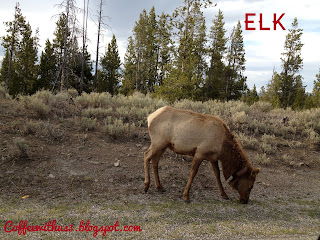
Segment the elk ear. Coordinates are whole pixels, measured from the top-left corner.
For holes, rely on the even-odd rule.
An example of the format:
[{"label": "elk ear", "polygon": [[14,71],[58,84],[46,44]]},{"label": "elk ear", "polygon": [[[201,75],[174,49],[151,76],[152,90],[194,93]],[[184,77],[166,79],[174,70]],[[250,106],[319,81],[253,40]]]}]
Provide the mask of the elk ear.
[{"label": "elk ear", "polygon": [[260,171],[260,169],[258,168],[253,170],[252,170],[251,174],[254,178]]}]

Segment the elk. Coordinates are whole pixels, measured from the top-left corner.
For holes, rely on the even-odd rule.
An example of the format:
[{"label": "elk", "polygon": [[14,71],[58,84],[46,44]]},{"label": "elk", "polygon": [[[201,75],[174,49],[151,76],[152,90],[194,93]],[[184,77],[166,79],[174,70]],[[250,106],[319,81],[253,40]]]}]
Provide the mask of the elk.
[{"label": "elk", "polygon": [[223,188],[220,177],[220,171],[218,161],[221,162],[223,174],[225,178],[233,189],[238,191],[240,203],[247,204],[249,200],[249,196],[259,171],[251,165],[240,144],[223,121],[216,117],[209,115],[201,114],[186,110],[182,110],[167,106],[157,110],[148,116],[148,129],[151,140],[151,145],[144,154],[144,164],[145,174],[144,191],[147,192],[150,184],[150,178],[149,163],[152,163],[156,188],[161,192],[165,191],[159,180],[158,167],[158,163],[166,148],[168,148],[179,154],[192,156],[193,158],[189,178],[183,193],[184,202],[190,202],[189,197],[189,193],[192,182],[197,173],[199,167],[203,160],[209,161],[217,181],[219,192],[223,199],[229,199]]}]

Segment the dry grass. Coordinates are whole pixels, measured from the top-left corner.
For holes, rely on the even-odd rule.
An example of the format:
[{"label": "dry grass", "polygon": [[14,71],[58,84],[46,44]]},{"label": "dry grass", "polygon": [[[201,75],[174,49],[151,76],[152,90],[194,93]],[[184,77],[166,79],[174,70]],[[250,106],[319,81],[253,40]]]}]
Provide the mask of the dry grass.
[{"label": "dry grass", "polygon": [[[58,225],[69,226],[70,224],[74,225],[74,231],[69,233],[57,232],[27,232],[28,239],[49,239],[53,238],[86,239],[93,237],[93,231],[83,232],[75,231],[79,226],[80,220],[90,220],[90,224],[99,226],[112,225],[119,220],[119,230],[126,225],[141,226],[142,232],[107,232],[106,237],[120,239],[217,239],[247,239],[262,238],[266,239],[278,237],[284,239],[293,239],[298,236],[307,239],[316,239],[320,224],[316,211],[317,203],[313,202],[281,201],[271,204],[264,202],[257,202],[248,206],[239,205],[235,202],[214,201],[193,203],[186,205],[178,201],[165,201],[148,203],[142,202],[132,202],[128,203],[116,202],[107,202],[103,204],[98,204],[79,202],[68,204],[56,202],[39,205],[33,199],[19,200],[15,204],[1,205],[0,212],[1,219],[10,219],[17,225],[21,219],[27,219],[30,225],[42,225],[51,220],[56,220]],[[0,231],[1,239],[11,239],[19,236],[15,232],[10,234]],[[103,238],[102,233],[98,233],[97,238]],[[305,218],[303,222],[298,221],[301,217]],[[1,220],[2,226],[7,220]]]},{"label": "dry grass", "polygon": [[[114,138],[120,138],[124,136],[137,136],[146,133],[146,117],[158,108],[169,104],[161,99],[155,99],[148,95],[137,93],[127,97],[122,95],[111,96],[107,93],[84,93],[80,97],[74,89],[54,95],[47,91],[40,91],[31,96],[19,96],[21,112],[27,110],[30,118],[48,121],[46,125],[40,122],[32,122],[32,119],[23,127],[13,122],[11,127],[8,131],[17,132],[21,131],[27,134],[51,136],[51,139],[62,139],[55,135],[57,127],[50,125],[49,120],[69,121],[81,131],[101,131]],[[273,109],[269,103],[263,102],[256,102],[251,107],[240,101],[221,102],[217,101],[196,102],[188,100],[181,100],[172,105],[181,109],[187,109],[202,113],[218,116],[238,135],[240,141],[245,148],[257,151],[265,160],[277,152],[278,146],[299,149],[307,148],[311,150],[320,150],[320,124],[318,120],[320,116],[320,109],[307,110],[298,112],[287,109]],[[285,123],[281,122],[284,117],[290,119]]]}]

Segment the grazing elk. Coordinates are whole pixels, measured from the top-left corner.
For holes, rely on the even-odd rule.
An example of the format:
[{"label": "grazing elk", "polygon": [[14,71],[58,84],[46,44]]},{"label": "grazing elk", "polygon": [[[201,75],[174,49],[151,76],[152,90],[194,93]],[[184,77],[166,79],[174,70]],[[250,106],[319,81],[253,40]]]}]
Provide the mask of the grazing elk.
[{"label": "grazing elk", "polygon": [[240,202],[244,204],[248,203],[250,193],[255,181],[256,177],[259,172],[259,169],[254,168],[248,160],[241,146],[233,135],[223,121],[213,116],[201,114],[190,111],[176,109],[172,107],[167,106],[159,109],[148,116],[148,129],[151,140],[151,144],[149,148],[144,154],[144,162],[145,176],[144,189],[147,193],[150,183],[149,163],[151,160],[154,174],[156,188],[160,191],[164,191],[163,187],[160,183],[158,171],[158,163],[166,148],[168,147],[173,151],[180,154],[193,156],[192,164],[188,181],[183,193],[184,201],[189,202],[189,191],[193,180],[203,160],[208,160],[215,175],[218,185],[219,191],[223,199],[229,199],[223,188],[221,181],[218,160],[221,162],[224,176],[232,188],[238,191]]}]

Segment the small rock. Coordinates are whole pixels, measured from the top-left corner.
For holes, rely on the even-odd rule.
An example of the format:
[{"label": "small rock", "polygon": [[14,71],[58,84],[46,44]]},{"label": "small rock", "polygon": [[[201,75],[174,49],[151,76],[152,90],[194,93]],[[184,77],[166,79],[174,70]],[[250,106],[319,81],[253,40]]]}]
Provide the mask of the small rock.
[{"label": "small rock", "polygon": [[142,144],[136,144],[136,147],[142,147]]},{"label": "small rock", "polygon": [[56,177],[54,175],[50,173],[48,176],[49,178],[54,179]]},{"label": "small rock", "polygon": [[303,166],[307,166],[309,165],[303,162],[301,162],[298,164],[301,168]]},{"label": "small rock", "polygon": [[9,170],[5,173],[8,174],[13,174],[14,172],[14,170]]},{"label": "small rock", "polygon": [[109,182],[113,183],[111,182],[115,181],[113,179],[109,179]]},{"label": "small rock", "polygon": [[117,160],[114,164],[115,167],[119,167],[120,165],[120,160]]}]

